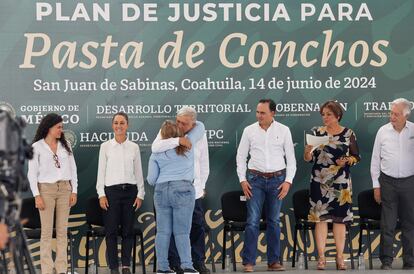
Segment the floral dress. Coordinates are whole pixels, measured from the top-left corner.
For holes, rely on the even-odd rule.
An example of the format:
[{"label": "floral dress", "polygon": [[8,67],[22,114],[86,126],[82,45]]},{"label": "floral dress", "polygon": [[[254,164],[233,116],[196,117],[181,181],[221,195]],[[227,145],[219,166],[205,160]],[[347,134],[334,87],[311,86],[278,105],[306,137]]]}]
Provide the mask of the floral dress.
[{"label": "floral dress", "polygon": [[[329,143],[318,147],[313,151],[312,158],[313,165],[311,177],[310,192],[310,200],[311,208],[308,217],[308,221],[313,222],[322,222],[345,223],[352,222],[353,215],[351,211],[352,201],[352,191],[350,171],[350,167],[356,164],[360,159],[358,147],[355,135],[351,129],[344,128],[342,132],[335,135],[329,135],[325,127],[312,128],[314,136],[329,136]],[[337,165],[336,160],[342,157],[348,157],[348,163],[343,167]]]}]

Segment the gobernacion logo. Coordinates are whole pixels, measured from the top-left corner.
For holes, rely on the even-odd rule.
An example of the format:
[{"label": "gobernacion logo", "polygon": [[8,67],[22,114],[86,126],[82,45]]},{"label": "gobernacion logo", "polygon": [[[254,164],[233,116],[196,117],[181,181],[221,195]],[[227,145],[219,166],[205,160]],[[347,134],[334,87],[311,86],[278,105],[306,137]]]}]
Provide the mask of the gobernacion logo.
[{"label": "gobernacion logo", "polygon": [[12,117],[13,118],[17,117],[16,116],[16,112],[12,105],[9,103],[4,101],[0,101],[0,109],[9,113]]},{"label": "gobernacion logo", "polygon": [[75,132],[71,130],[64,130],[65,139],[70,143],[72,150],[76,146],[77,142],[77,138]]}]

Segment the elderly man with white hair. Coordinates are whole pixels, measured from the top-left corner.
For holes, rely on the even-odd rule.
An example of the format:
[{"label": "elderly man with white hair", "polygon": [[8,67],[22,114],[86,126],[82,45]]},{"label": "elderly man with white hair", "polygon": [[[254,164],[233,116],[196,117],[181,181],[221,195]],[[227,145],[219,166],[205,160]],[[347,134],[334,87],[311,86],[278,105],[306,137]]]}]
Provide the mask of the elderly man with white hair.
[{"label": "elderly man with white hair", "polygon": [[375,201],[382,204],[381,217],[380,259],[382,264],[381,269],[387,270],[391,268],[393,257],[393,242],[397,220],[401,221],[403,254],[403,269],[414,269],[414,123],[407,120],[411,111],[411,102],[402,98],[394,100],[391,104],[390,122],[380,128],[377,133],[373,149],[371,163],[371,176],[373,184]]},{"label": "elderly man with white hair", "polygon": [[[202,203],[205,193],[205,188],[209,173],[209,161],[208,144],[206,134],[199,140],[195,144],[191,144],[187,138],[183,137],[179,138],[161,139],[159,133],[152,145],[152,153],[163,152],[181,145],[188,147],[194,146],[194,180],[193,184],[195,189],[195,204],[192,218],[192,222],[190,234],[191,250],[191,255],[194,268],[201,274],[210,274],[209,270],[205,265],[205,228],[204,211]],[[177,112],[176,119],[177,126],[186,134],[193,130],[197,121],[197,114],[193,107],[185,106]],[[177,274],[182,274],[183,270],[180,266],[180,260],[175,243],[174,236],[172,236],[170,245],[168,258],[170,266]]]}]

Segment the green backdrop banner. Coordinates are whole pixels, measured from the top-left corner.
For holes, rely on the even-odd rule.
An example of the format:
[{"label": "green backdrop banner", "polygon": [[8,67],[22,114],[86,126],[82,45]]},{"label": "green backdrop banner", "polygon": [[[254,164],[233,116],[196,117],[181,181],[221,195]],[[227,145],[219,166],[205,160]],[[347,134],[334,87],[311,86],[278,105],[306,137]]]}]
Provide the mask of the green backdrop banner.
[{"label": "green backdrop banner", "polygon": [[[412,34],[414,1],[408,0],[328,1],[196,1],[126,1],[112,0],[90,1],[56,1],[2,0],[0,4],[0,100],[2,106],[27,120],[26,136],[31,140],[41,118],[50,111],[63,114],[66,132],[73,145],[79,176],[79,203],[72,209],[70,221],[72,231],[76,234],[76,265],[83,266],[85,262],[85,205],[87,198],[94,195],[99,145],[113,137],[110,118],[118,111],[125,111],[131,117],[129,139],[140,144],[143,170],[147,169],[151,143],[164,119],[174,119],[177,110],[185,105],[194,106],[207,129],[211,168],[205,201],[206,219],[213,231],[214,248],[206,252],[220,260],[223,231],[219,197],[226,191],[239,189],[235,160],[237,147],[243,128],[255,121],[255,110],[258,99],[268,97],[277,101],[276,119],[291,128],[295,146],[298,169],[291,192],[284,202],[282,224],[283,257],[289,259],[293,240],[291,198],[294,191],[308,187],[311,166],[302,161],[305,131],[322,123],[319,113],[320,104],[328,100],[338,100],[346,111],[342,124],[353,129],[358,139],[362,160],[352,171],[354,201],[361,190],[371,188],[369,165],[375,132],[388,120],[389,102],[400,96],[413,100],[414,38]],[[152,189],[146,184],[146,197],[137,219],[144,229],[146,262],[153,260],[154,232],[155,227],[152,210]],[[262,234],[259,241],[260,260],[265,259],[265,242]],[[236,253],[238,261],[243,242],[242,235],[236,237]],[[105,244],[103,240],[99,253],[101,263],[105,264]],[[31,246],[38,264],[39,242],[32,242]],[[356,227],[352,236],[356,247],[358,238]],[[334,250],[333,242],[329,242],[328,253]],[[316,251],[312,240],[309,252]],[[378,236],[373,243],[376,248],[379,241]]]}]

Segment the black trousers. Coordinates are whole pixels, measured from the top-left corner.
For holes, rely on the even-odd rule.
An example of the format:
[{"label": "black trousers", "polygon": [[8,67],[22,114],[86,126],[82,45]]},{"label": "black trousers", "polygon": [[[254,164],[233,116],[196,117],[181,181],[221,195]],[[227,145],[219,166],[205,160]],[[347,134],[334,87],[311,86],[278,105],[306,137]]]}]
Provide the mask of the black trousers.
[{"label": "black trousers", "polygon": [[131,256],[134,240],[134,233],[135,211],[133,205],[137,195],[137,185],[125,184],[123,185],[118,185],[105,187],[105,193],[108,200],[109,206],[108,210],[104,214],[104,221],[106,237],[107,253],[108,261],[110,269],[115,269],[119,267],[118,258],[118,245],[117,241],[119,226],[121,230],[122,245],[121,250],[121,258],[122,266],[130,266]]},{"label": "black trousers", "polygon": [[[202,206],[202,198],[200,198],[195,200],[195,204],[192,219],[192,224],[190,234],[191,250],[192,260],[194,267],[197,267],[204,263],[205,259],[205,229],[204,210]],[[175,243],[173,234],[170,241],[168,261],[169,260],[170,267],[175,267],[180,266],[180,259]]]},{"label": "black trousers", "polygon": [[381,216],[381,230],[380,253],[380,259],[383,264],[391,264],[393,260],[393,242],[395,235],[395,230],[398,218],[401,224],[402,236],[401,238],[403,250],[403,260],[404,264],[414,265],[414,176],[396,179],[381,173],[379,180],[381,188],[381,203],[382,207]]}]

